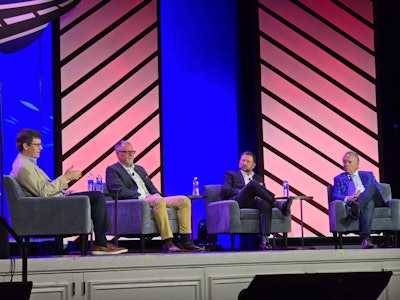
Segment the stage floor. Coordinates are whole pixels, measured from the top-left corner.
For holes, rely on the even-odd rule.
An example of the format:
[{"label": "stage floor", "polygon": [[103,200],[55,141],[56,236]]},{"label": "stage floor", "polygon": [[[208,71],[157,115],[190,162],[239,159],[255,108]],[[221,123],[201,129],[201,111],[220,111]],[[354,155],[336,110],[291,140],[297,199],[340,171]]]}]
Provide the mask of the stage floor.
[{"label": "stage floor", "polygon": [[[214,300],[237,299],[241,290],[247,287],[256,275],[280,274],[337,273],[393,271],[389,284],[378,299],[400,299],[400,248],[379,248],[362,250],[358,244],[346,246],[342,249],[333,249],[332,244],[328,248],[320,246],[313,249],[303,249],[262,251],[208,251],[197,253],[173,253],[149,252],[141,255],[136,248],[127,254],[112,256],[48,255],[30,257],[28,261],[28,280],[34,281],[31,299],[45,300],[50,299],[109,299],[113,297],[119,299],[133,299]],[[0,280],[9,281],[11,277],[10,269],[15,269],[14,281],[21,280],[22,261],[18,257],[13,260],[6,259],[0,260]],[[265,287],[267,292],[270,287]]]}]

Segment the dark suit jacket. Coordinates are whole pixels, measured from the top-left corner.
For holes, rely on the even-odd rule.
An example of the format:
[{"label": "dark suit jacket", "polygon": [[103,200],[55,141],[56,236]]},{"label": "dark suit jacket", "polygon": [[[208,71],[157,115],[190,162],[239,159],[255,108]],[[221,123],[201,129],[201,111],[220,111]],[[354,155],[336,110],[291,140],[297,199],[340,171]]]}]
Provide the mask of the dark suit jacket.
[{"label": "dark suit jacket", "polygon": [[[106,183],[107,187],[110,192],[114,193],[118,192],[118,199],[136,199],[141,195],[138,192],[138,187],[136,183],[121,164],[118,162],[106,168]],[[135,165],[134,171],[142,178],[150,194],[161,194],[154,185],[143,167]]]},{"label": "dark suit jacket", "polygon": [[[245,185],[244,179],[240,170],[233,170],[231,171],[227,171],[224,176],[224,181],[221,190],[221,199],[233,199],[241,190]],[[253,176],[253,180],[255,180],[261,183],[263,183],[263,179],[260,175],[256,174]]]},{"label": "dark suit jacket", "polygon": [[[344,172],[334,177],[334,184],[332,194],[332,199],[335,200],[340,200],[344,201],[344,200],[348,195],[348,187],[349,179],[347,173]],[[358,171],[361,181],[366,189],[370,184],[375,184],[379,191],[382,193],[382,190],[380,185],[375,178],[372,172],[368,171]]]}]

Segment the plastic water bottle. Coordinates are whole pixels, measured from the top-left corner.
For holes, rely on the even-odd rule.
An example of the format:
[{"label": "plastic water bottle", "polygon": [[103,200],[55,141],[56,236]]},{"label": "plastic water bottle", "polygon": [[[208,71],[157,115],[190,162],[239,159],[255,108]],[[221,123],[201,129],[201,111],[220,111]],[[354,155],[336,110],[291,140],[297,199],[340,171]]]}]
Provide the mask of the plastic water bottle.
[{"label": "plastic water bottle", "polygon": [[194,177],[192,184],[192,195],[198,196],[200,195],[199,190],[199,181],[197,177]]},{"label": "plastic water bottle", "polygon": [[283,196],[287,198],[290,196],[289,189],[289,184],[287,180],[284,180],[283,183]]},{"label": "plastic water bottle", "polygon": [[96,177],[96,181],[95,190],[101,192],[103,192],[103,184],[101,175],[98,174]]},{"label": "plastic water bottle", "polygon": [[90,191],[94,191],[94,177],[92,173],[91,172],[88,174],[87,181],[87,190]]}]

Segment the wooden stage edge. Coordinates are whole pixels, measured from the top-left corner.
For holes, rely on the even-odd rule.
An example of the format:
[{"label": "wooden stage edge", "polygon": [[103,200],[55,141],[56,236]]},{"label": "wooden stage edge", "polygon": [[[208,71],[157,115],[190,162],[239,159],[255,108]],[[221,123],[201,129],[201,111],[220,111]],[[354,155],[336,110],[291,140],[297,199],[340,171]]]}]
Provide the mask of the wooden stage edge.
[{"label": "wooden stage edge", "polygon": [[[338,273],[392,271],[393,275],[379,298],[383,300],[400,299],[400,248],[377,248],[367,250],[352,248],[350,249],[332,249],[253,251],[233,251],[186,253],[131,253],[109,256],[85,256],[75,255],[32,257],[28,259],[28,280],[33,282],[31,299],[107,299],[118,296],[118,299],[137,299],[212,300],[237,299],[239,292],[250,284],[255,275],[272,274]],[[0,259],[0,281],[5,282],[11,279],[10,270],[15,269],[14,281],[21,280],[22,260],[18,257],[11,259]]]}]

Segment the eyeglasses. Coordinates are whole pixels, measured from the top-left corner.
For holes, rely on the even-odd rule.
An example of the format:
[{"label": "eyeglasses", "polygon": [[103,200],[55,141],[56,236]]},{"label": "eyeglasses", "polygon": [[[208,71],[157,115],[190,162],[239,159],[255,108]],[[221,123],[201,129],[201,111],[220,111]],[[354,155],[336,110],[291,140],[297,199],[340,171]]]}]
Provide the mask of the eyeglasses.
[{"label": "eyeglasses", "polygon": [[36,147],[41,147],[42,145],[42,143],[32,143],[29,145],[38,146]]},{"label": "eyeglasses", "polygon": [[118,151],[118,152],[132,155],[133,154],[137,153],[136,152],[135,150],[131,151],[127,150],[122,150],[124,151]]}]

